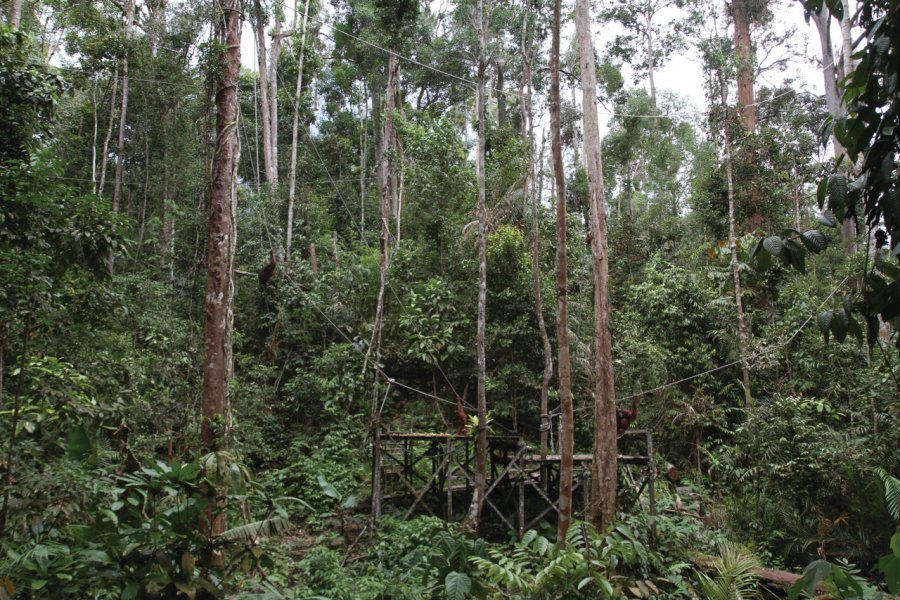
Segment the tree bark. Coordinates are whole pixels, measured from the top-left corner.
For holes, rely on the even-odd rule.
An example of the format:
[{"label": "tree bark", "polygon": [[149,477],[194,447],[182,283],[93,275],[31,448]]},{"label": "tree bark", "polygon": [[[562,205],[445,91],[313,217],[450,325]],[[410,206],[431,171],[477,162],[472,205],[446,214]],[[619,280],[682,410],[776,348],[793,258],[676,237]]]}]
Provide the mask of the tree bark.
[{"label": "tree bark", "polygon": [[97,194],[97,148],[98,126],[98,102],[97,91],[98,83],[95,79],[92,88],[93,127],[92,135],[91,154],[91,170],[92,194]]},{"label": "tree bark", "polygon": [[647,50],[648,72],[648,77],[650,89],[650,97],[653,107],[656,107],[655,65],[652,22],[653,11],[649,9],[645,15],[646,20],[645,27],[645,33]]},{"label": "tree bark", "polygon": [[[221,32],[224,49],[215,98],[216,110],[216,136],[210,194],[210,216],[207,247],[207,276],[205,306],[201,438],[203,449],[209,453],[228,447],[230,420],[229,416],[228,385],[232,373],[233,281],[233,255],[235,244],[235,224],[236,172],[239,150],[237,130],[238,120],[237,88],[240,70],[241,13],[239,0],[217,0],[225,30]],[[214,537],[225,530],[225,512],[217,511],[209,517],[208,533]]]},{"label": "tree bark", "polygon": [[271,151],[272,145],[271,110],[269,96],[266,56],[265,25],[264,16],[260,0],[254,0],[254,29],[257,42],[257,58],[259,77],[260,98],[262,118],[263,156],[265,179],[270,186],[275,183],[275,177]]},{"label": "tree bark", "polygon": [[[299,115],[301,100],[306,34],[309,4],[309,0],[306,0],[303,17],[301,38],[298,63],[298,74],[295,87],[290,166],[288,175],[289,179],[289,193],[287,223],[285,260],[290,262],[293,231],[294,206],[296,191],[296,179],[299,125]],[[295,16],[296,14],[296,1],[295,3]]]},{"label": "tree bark", "polygon": [[[549,386],[553,372],[552,350],[543,314],[542,289],[542,276],[540,264],[541,249],[540,236],[540,216],[541,194],[543,183],[543,172],[542,168],[546,138],[543,133],[539,154],[535,158],[534,145],[531,58],[530,54],[532,39],[527,24],[528,11],[524,11],[523,22],[523,37],[520,51],[523,63],[522,85],[523,95],[521,102],[523,135],[527,138],[529,146],[529,166],[526,192],[530,194],[532,217],[532,259],[533,285],[535,297],[535,312],[542,344],[544,360],[540,397],[540,451],[542,459],[547,457],[548,449],[548,435],[551,427],[548,409]],[[537,160],[539,175],[535,174],[535,159]]]},{"label": "tree bark", "polygon": [[[844,34],[844,23],[849,23],[848,7],[845,2],[845,17],[841,22],[842,41],[843,49],[839,61],[835,58],[830,31],[830,22],[831,16],[827,7],[823,5],[818,13],[810,14],[810,18],[814,23],[819,36],[822,55],[824,85],[826,104],[833,123],[836,123],[844,111],[844,106],[838,86],[838,66],[841,71],[853,68],[852,60],[847,53],[851,51],[845,46],[848,42]],[[855,242],[856,236],[856,224],[854,219],[850,217],[841,222],[841,237],[845,245],[845,251],[848,255],[853,254],[857,250]],[[832,140],[835,158],[842,156],[849,162],[845,148],[833,133]]]},{"label": "tree bark", "polygon": [[18,30],[20,26],[22,14],[23,0],[11,0],[9,16],[9,25],[12,30]]},{"label": "tree bark", "polygon": [[367,368],[371,352],[375,352],[377,362],[380,355],[381,332],[383,321],[384,299],[385,292],[388,260],[388,250],[390,243],[390,231],[389,222],[391,211],[391,161],[389,156],[393,138],[394,87],[394,73],[396,73],[398,58],[393,49],[389,54],[387,70],[388,75],[387,83],[384,132],[381,137],[380,159],[381,161],[379,170],[381,202],[381,228],[379,264],[379,290],[377,298],[375,320],[369,346],[364,357],[363,371]]},{"label": "tree bark", "polygon": [[617,435],[614,375],[609,320],[610,316],[609,295],[608,238],[599,128],[596,106],[596,72],[590,24],[591,20],[589,0],[576,0],[576,37],[579,51],[582,94],[584,153],[589,187],[590,207],[590,245],[592,261],[594,324],[593,340],[594,408],[594,433],[591,475],[590,520],[601,531],[615,519],[617,490]]},{"label": "tree bark", "polygon": [[368,148],[368,95],[367,86],[363,82],[363,97],[361,115],[362,113],[362,127],[360,149],[360,221],[359,230],[360,240],[364,240],[365,228],[365,208],[366,186],[366,163]]},{"label": "tree bark", "polygon": [[750,18],[748,10],[747,0],[732,0],[732,14],[735,28],[734,37],[734,42],[737,60],[738,78],[738,104],[740,108],[743,125],[750,132],[756,132],[757,114],[754,98],[754,85],[752,51],[750,31]]},{"label": "tree bark", "polygon": [[504,74],[503,65],[499,60],[495,62],[496,82],[497,108],[497,125],[498,129],[502,129],[505,127],[507,118],[507,110],[505,94],[503,90],[504,84]]},{"label": "tree bark", "polygon": [[731,254],[731,261],[732,273],[735,289],[735,300],[738,325],[738,339],[746,408],[752,408],[752,398],[750,376],[749,353],[749,342],[745,322],[738,255],[735,210],[735,193],[733,177],[732,149],[729,130],[731,123],[727,109],[727,94],[724,76],[720,73],[721,98],[723,110],[725,108],[724,131],[724,156],[726,171],[728,198],[729,243]]},{"label": "tree bark", "polygon": [[109,144],[111,140],[114,125],[118,87],[118,71],[113,76],[108,123],[101,154],[99,183],[97,187],[97,193],[102,197],[104,190],[108,160]]},{"label": "tree bark", "polygon": [[567,250],[565,174],[562,154],[560,104],[560,34],[561,0],[554,1],[550,63],[551,82],[550,91],[551,145],[556,187],[556,228],[557,232],[556,277],[557,314],[556,319],[561,430],[560,435],[560,475],[557,532],[558,541],[564,543],[572,518],[573,455],[574,451],[574,417],[571,384],[571,370],[568,334],[567,301]]},{"label": "tree bark", "polygon": [[130,0],[127,6],[125,18],[126,22],[126,29],[125,33],[126,47],[122,65],[122,92],[121,107],[119,115],[119,127],[116,154],[116,165],[114,179],[114,187],[112,201],[112,213],[117,213],[119,209],[122,182],[128,106],[129,94],[129,78],[128,74],[130,49],[128,45],[132,38],[132,23],[134,18],[135,0]]},{"label": "tree bark", "polygon": [[270,139],[271,149],[270,153],[272,164],[272,184],[277,185],[279,180],[278,165],[278,135],[279,131],[278,106],[278,70],[280,57],[282,37],[281,32],[281,17],[277,9],[273,9],[275,23],[272,36],[272,42],[270,52],[269,79],[270,91],[269,95],[270,121]]},{"label": "tree bark", "polygon": [[472,500],[466,516],[462,524],[463,529],[474,532],[478,529],[486,492],[487,462],[487,434],[485,334],[486,326],[486,202],[485,149],[485,48],[486,42],[484,4],[483,0],[478,0],[475,17],[478,37],[478,76],[476,96],[476,109],[478,120],[478,137],[476,153],[476,166],[478,185],[478,242],[479,264],[477,332],[476,345],[477,371],[477,403],[478,423],[476,436],[474,486]]}]

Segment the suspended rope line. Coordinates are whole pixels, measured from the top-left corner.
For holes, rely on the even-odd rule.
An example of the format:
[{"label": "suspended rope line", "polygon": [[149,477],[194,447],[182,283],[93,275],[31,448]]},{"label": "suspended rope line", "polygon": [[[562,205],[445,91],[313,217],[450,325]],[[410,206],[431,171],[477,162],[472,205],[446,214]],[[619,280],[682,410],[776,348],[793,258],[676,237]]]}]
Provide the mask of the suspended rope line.
[{"label": "suspended rope line", "polygon": [[[736,360],[674,381],[663,384],[654,388],[617,399],[617,402],[623,402],[672,387],[688,381],[732,367],[740,364],[741,360]],[[784,341],[772,345],[772,347],[781,347],[789,345],[816,316],[823,306],[840,290],[850,277],[846,276],[819,305],[816,309],[794,332],[791,336]],[[749,360],[753,361],[767,354],[767,350],[762,350],[751,356]],[[582,411],[593,409],[593,406],[586,406],[576,409],[576,411]]]}]

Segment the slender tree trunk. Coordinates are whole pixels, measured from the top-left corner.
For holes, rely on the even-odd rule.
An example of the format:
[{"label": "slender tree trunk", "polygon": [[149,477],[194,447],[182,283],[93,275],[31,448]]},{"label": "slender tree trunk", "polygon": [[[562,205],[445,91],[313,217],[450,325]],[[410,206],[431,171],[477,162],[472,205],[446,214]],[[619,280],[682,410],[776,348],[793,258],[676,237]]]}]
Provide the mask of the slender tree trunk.
[{"label": "slender tree trunk", "polygon": [[318,274],[318,269],[316,247],[315,243],[310,243],[308,249],[309,260],[311,272],[315,278]]},{"label": "slender tree trunk", "polygon": [[272,184],[277,185],[279,180],[278,163],[278,136],[279,130],[278,107],[278,72],[282,40],[281,31],[281,17],[278,10],[273,8],[275,24],[273,29],[272,42],[270,52],[269,79],[270,91],[269,95],[270,121],[270,134],[272,170]]},{"label": "slender tree trunk", "polygon": [[543,183],[543,159],[545,152],[546,138],[542,135],[541,149],[538,156],[538,164],[540,171],[537,178],[537,188],[533,194],[532,211],[533,245],[533,271],[535,294],[535,307],[539,331],[541,337],[544,360],[544,369],[542,375],[540,402],[540,452],[542,458],[546,458],[548,450],[548,439],[551,429],[551,424],[548,405],[550,384],[553,374],[553,353],[543,314],[542,289],[542,275],[540,265],[540,258],[541,250],[539,220]]},{"label": "slender tree trunk", "polygon": [[507,118],[507,110],[505,94],[503,90],[504,86],[504,71],[502,63],[499,61],[495,61],[496,83],[497,107],[497,125],[498,129],[502,129],[505,127]]},{"label": "slender tree trunk", "polygon": [[[299,115],[301,100],[304,60],[306,34],[309,4],[309,0],[306,0],[302,23],[302,28],[298,62],[298,74],[295,87],[292,132],[292,136],[290,166],[288,175],[289,179],[289,192],[285,260],[290,262],[293,231],[294,207],[296,191],[296,180],[299,124]],[[295,3],[295,16],[296,14],[296,1]],[[296,29],[296,22],[294,28]]]},{"label": "slender tree trunk", "polygon": [[728,196],[729,242],[731,254],[731,262],[732,272],[735,289],[735,298],[738,326],[738,337],[742,371],[742,378],[747,409],[752,407],[752,397],[750,375],[748,334],[746,330],[738,255],[735,211],[735,194],[733,176],[732,151],[729,129],[731,124],[727,111],[727,95],[724,76],[720,74],[721,95],[722,105],[725,110],[724,135],[724,148]]},{"label": "slender tree trunk", "polygon": [[595,379],[594,400],[594,429],[590,515],[591,522],[601,531],[615,519],[617,490],[617,436],[615,391],[610,328],[608,246],[608,239],[599,127],[596,106],[596,71],[590,26],[591,22],[589,0],[576,0],[576,37],[579,51],[581,76],[585,159],[589,187],[590,205],[590,246],[592,259],[594,323],[592,371]]},{"label": "slender tree trunk", "polygon": [[740,108],[742,121],[748,132],[756,132],[757,114],[754,97],[754,84],[752,50],[750,31],[750,19],[748,9],[747,0],[732,0],[732,14],[735,28],[734,37],[735,50],[737,58],[738,78],[738,104]]},{"label": "slender tree trunk", "polygon": [[476,26],[478,37],[478,76],[476,96],[476,109],[478,120],[478,137],[476,153],[476,165],[478,185],[478,240],[479,262],[477,333],[476,344],[477,366],[477,404],[478,422],[475,453],[475,464],[473,497],[462,527],[469,531],[477,531],[479,524],[486,492],[487,462],[487,417],[485,381],[486,375],[485,341],[486,319],[486,225],[485,138],[485,49],[486,43],[484,1],[478,0],[476,11]]},{"label": "slender tree trunk", "polygon": [[[128,74],[129,66],[130,44],[132,37],[132,23],[134,19],[135,0],[130,0],[126,9],[126,29],[125,33],[126,49],[122,65],[122,97],[119,118],[119,126],[116,156],[116,164],[114,178],[114,186],[111,209],[114,214],[119,212],[123,174],[128,107],[129,93],[129,78]],[[108,266],[110,275],[114,274],[115,260],[115,254],[110,250],[108,257]]]},{"label": "slender tree trunk", "polygon": [[335,268],[340,269],[340,261],[338,249],[338,239],[337,232],[333,230],[332,235],[332,257],[334,262]]},{"label": "slender tree trunk", "polygon": [[92,90],[93,124],[91,151],[91,170],[92,194],[97,194],[97,149],[98,127],[98,110],[97,81],[94,80]]},{"label": "slender tree trunk", "polygon": [[375,319],[370,343],[365,356],[363,368],[365,370],[369,363],[370,356],[374,349],[377,361],[380,354],[380,349],[388,259],[388,249],[390,245],[390,231],[389,222],[391,210],[391,162],[389,157],[393,136],[393,118],[395,93],[393,89],[394,79],[393,75],[396,71],[397,55],[393,51],[389,54],[387,70],[386,116],[380,151],[381,159],[379,174],[380,179],[381,211],[381,228],[379,266],[379,290],[377,298]]},{"label": "slender tree trunk", "polygon": [[[122,92],[121,107],[119,115],[119,127],[116,154],[116,165],[114,179],[114,187],[112,201],[112,210],[115,214],[119,211],[124,161],[124,151],[126,134],[129,92],[129,62],[130,48],[126,47],[122,65]],[[132,23],[134,18],[135,0],[130,0],[127,6],[125,18],[126,22],[125,38],[127,47],[132,38]]]},{"label": "slender tree trunk", "polygon": [[[540,264],[541,251],[540,234],[540,214],[541,194],[543,183],[543,161],[546,139],[543,133],[539,155],[535,157],[534,150],[533,111],[532,92],[531,49],[532,37],[527,25],[528,10],[523,15],[523,38],[520,52],[523,62],[522,88],[524,93],[522,99],[523,133],[527,138],[529,146],[529,163],[527,189],[530,194],[532,217],[532,264],[536,319],[542,343],[544,361],[540,397],[540,452],[542,458],[546,458],[548,450],[548,435],[551,427],[548,408],[549,387],[553,372],[552,350],[543,314],[542,289],[542,276]],[[535,158],[541,172],[535,177]],[[542,479],[546,484],[546,476]]]},{"label": "slender tree trunk", "polygon": [[655,58],[653,41],[652,18],[652,14],[648,13],[645,17],[647,22],[645,23],[648,69],[648,76],[650,91],[650,96],[651,102],[654,108],[656,107],[655,65]]},{"label": "slender tree trunk", "polygon": [[[222,65],[215,96],[216,112],[216,136],[210,195],[210,216],[207,247],[207,274],[204,333],[204,349],[201,433],[201,442],[206,451],[217,451],[228,446],[230,418],[228,414],[228,387],[232,369],[231,329],[233,322],[233,259],[235,228],[236,173],[239,150],[237,130],[238,116],[237,87],[240,73],[241,9],[239,0],[217,0],[224,24]],[[215,536],[225,530],[225,514],[220,510],[211,515],[207,527],[210,536]],[[213,557],[213,565],[224,563],[224,556]]]},{"label": "slender tree trunk", "polygon": [[118,72],[113,74],[113,79],[108,122],[102,150],[100,168],[100,178],[97,193],[102,196],[104,192],[108,160],[109,144],[111,140],[115,119],[115,115],[117,104],[118,80]]},{"label": "slender tree trunk", "polygon": [[362,126],[360,150],[360,240],[363,240],[365,231],[365,207],[366,185],[366,163],[368,148],[368,113],[368,98],[367,87],[363,83],[363,93]]},{"label": "slender tree trunk", "polygon": [[136,253],[136,262],[140,265],[145,229],[145,222],[149,191],[150,179],[150,163],[149,140],[149,131],[145,129],[145,133],[144,137],[145,145],[145,162],[144,166],[145,172],[145,179],[143,189],[141,209],[139,220],[139,229]]},{"label": "slender tree trunk", "polygon": [[255,33],[257,44],[257,58],[259,77],[260,100],[262,117],[262,139],[265,180],[270,185],[275,183],[274,167],[271,152],[272,144],[271,111],[269,95],[266,57],[265,20],[260,0],[254,0],[254,17]]},{"label": "slender tree trunk", "polygon": [[559,541],[564,543],[572,518],[573,455],[574,451],[574,417],[571,384],[571,370],[568,331],[567,302],[567,250],[565,175],[562,154],[560,106],[560,34],[561,0],[555,0],[553,13],[550,64],[551,81],[550,90],[550,102],[552,153],[556,185],[556,226],[557,232],[556,275],[557,314],[556,319],[561,430],[560,435],[560,473],[557,534]]}]

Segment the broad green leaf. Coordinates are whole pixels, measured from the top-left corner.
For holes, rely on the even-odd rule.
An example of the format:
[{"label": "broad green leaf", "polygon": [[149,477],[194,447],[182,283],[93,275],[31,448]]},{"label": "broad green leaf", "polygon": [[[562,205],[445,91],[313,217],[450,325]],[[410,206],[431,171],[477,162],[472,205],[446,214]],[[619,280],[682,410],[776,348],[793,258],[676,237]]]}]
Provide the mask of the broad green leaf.
[{"label": "broad green leaf", "polygon": [[[886,555],[881,558],[878,563],[878,570],[885,574],[885,583],[892,595],[900,594],[900,557],[896,553]],[[900,534],[895,534],[895,537],[900,537]]]},{"label": "broad green leaf", "polygon": [[763,240],[763,246],[771,255],[776,256],[780,256],[782,252],[783,248],[783,240],[778,236],[769,236]]},{"label": "broad green leaf", "polygon": [[847,202],[847,180],[845,176],[839,173],[836,173],[829,176],[828,183],[829,207],[833,210],[840,208],[845,207]]},{"label": "broad green leaf", "polygon": [[317,477],[317,481],[325,495],[333,499],[338,500],[342,497],[340,494],[332,484],[325,479],[323,475],[319,474]]},{"label": "broad green leaf", "polygon": [[808,250],[814,253],[818,253],[826,249],[828,244],[826,236],[821,232],[817,230],[808,230],[801,235],[799,239]]},{"label": "broad green leaf", "polygon": [[831,321],[830,331],[834,334],[835,339],[840,343],[845,340],[848,332],[849,324],[849,318],[843,310],[833,311],[834,318]]},{"label": "broad green leaf", "polygon": [[756,258],[760,251],[763,247],[764,238],[760,238],[754,246],[753,250],[751,252],[750,256],[751,260],[756,259]]},{"label": "broad green leaf", "polygon": [[848,334],[852,336],[858,340],[858,342],[862,343],[864,336],[863,330],[861,326],[857,320],[851,317],[848,320]]},{"label": "broad green leaf", "polygon": [[820,332],[827,335],[830,329],[831,323],[834,317],[834,311],[823,311],[818,314],[816,320]]},{"label": "broad green leaf", "polygon": [[818,585],[827,577],[831,574],[832,566],[829,562],[820,559],[812,562],[804,569],[803,576],[790,591],[789,598],[794,599],[798,597],[800,591],[804,590],[811,596],[813,596]]},{"label": "broad green leaf", "polygon": [[843,4],[842,0],[826,0],[826,3],[830,11],[838,21],[842,20],[844,15]]},{"label": "broad green leaf", "polygon": [[791,240],[785,240],[782,254],[782,258],[791,266],[801,273],[805,273],[805,258],[806,252],[802,246]]},{"label": "broad green leaf", "polygon": [[140,584],[137,582],[130,582],[122,591],[120,598],[120,600],[134,600],[137,598],[140,591]]},{"label": "broad green leaf", "polygon": [[825,210],[820,213],[816,215],[816,221],[828,227],[835,228],[836,226],[836,219],[834,213],[830,210]]},{"label": "broad green leaf", "polygon": [[821,211],[824,207],[824,204],[828,189],[828,178],[822,178],[819,182],[817,188],[817,203]]},{"label": "broad green leaf", "polygon": [[445,590],[447,600],[464,600],[469,594],[471,587],[471,580],[466,574],[455,571],[451,571],[445,578]]}]

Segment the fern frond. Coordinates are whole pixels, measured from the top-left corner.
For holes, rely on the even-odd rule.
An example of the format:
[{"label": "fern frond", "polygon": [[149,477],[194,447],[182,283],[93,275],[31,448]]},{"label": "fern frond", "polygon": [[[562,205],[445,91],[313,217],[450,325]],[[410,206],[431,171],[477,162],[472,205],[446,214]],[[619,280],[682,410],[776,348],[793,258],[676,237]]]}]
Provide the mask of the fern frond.
[{"label": "fern frond", "polygon": [[881,481],[883,485],[886,504],[889,512],[891,516],[896,522],[900,523],[900,479],[892,476],[884,468],[876,467],[875,472],[878,477]]}]

